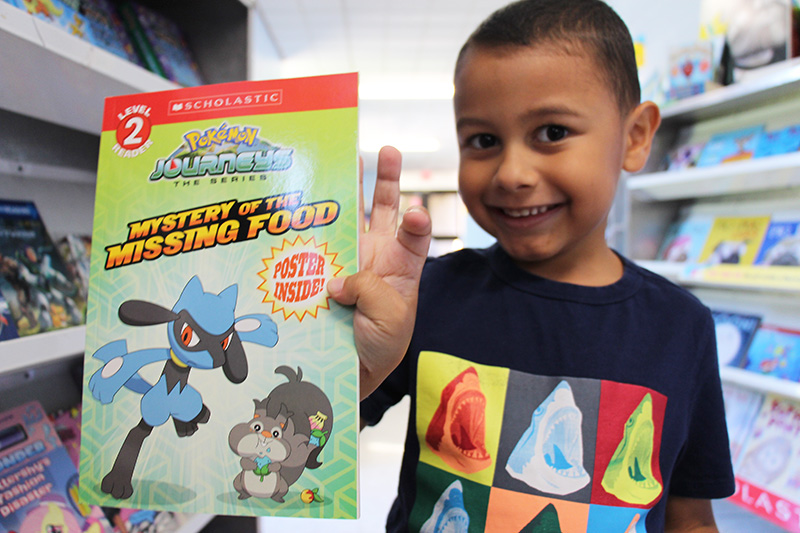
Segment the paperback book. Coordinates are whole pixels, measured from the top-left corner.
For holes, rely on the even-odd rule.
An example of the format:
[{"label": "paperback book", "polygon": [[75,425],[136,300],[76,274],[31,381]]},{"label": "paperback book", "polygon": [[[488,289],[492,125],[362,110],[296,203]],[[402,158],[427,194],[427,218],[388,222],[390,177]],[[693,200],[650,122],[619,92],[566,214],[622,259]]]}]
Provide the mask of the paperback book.
[{"label": "paperback book", "polygon": [[30,402],[0,413],[0,504],[0,533],[46,532],[51,533],[77,532],[110,533],[112,528],[99,507],[86,505],[78,499],[78,474],[53,425],[38,402]]},{"label": "paperback book", "polygon": [[24,336],[82,324],[85,306],[85,299],[69,273],[41,218],[36,206],[31,202],[0,200],[0,290],[9,308],[19,336]]},{"label": "paperback book", "polygon": [[712,310],[712,316],[714,321],[719,361],[720,366],[742,367],[746,362],[747,351],[754,336],[761,322],[761,316],[749,314]]},{"label": "paperback book", "polygon": [[682,214],[679,219],[670,225],[664,238],[657,257],[660,260],[672,262],[696,262],[700,256],[714,221],[713,215],[687,212]]},{"label": "paperback book", "polygon": [[768,266],[800,266],[800,211],[788,214],[776,214],[772,218],[754,264]]},{"label": "paperback book", "polygon": [[767,324],[762,324],[756,333],[748,350],[745,368],[751,371],[793,381],[800,381],[800,331]]},{"label": "paperback book", "polygon": [[114,5],[111,0],[80,0],[80,12],[87,21],[91,31],[90,40],[96,45],[126,60],[138,65],[143,66],[139,57],[134,48],[130,38]]},{"label": "paperback book", "polygon": [[703,149],[696,165],[701,167],[745,160],[753,158],[760,138],[764,130],[764,126],[755,126],[717,134],[711,137]]},{"label": "paperback book", "polygon": [[107,98],[101,136],[92,243],[84,376],[80,472],[82,500],[104,506],[187,513],[294,516],[320,518],[357,518],[357,448],[359,428],[359,365],[353,337],[353,311],[330,300],[325,286],[331,279],[356,273],[358,242],[357,74],[232,83]]},{"label": "paperback book", "polygon": [[726,216],[724,217],[716,217],[709,233],[698,261],[703,264],[709,265],[726,264],[751,265],[763,241],[770,220],[770,216]]},{"label": "paperback book", "polygon": [[765,394],[729,384],[723,383],[722,387],[724,401],[726,421],[729,437],[731,456],[734,471],[738,471],[738,463],[743,449],[746,445],[751,434],[755,420],[764,399]]}]

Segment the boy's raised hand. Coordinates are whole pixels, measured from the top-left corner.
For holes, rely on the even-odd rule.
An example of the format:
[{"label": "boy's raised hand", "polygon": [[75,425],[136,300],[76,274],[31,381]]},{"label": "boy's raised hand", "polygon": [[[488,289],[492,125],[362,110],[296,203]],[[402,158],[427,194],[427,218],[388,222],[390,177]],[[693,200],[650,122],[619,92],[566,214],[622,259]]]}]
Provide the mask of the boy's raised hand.
[{"label": "boy's raised hand", "polygon": [[[427,254],[431,237],[431,220],[425,208],[411,208],[404,214],[399,229],[397,225],[400,195],[399,184],[402,155],[393,147],[383,147],[379,153],[376,183],[369,229],[364,229],[363,194],[359,206],[361,225],[360,232],[359,253],[360,271],[346,278],[335,278],[328,283],[328,291],[337,302],[344,305],[355,305],[354,326],[355,341],[360,361],[361,400],[371,394],[401,361],[409,344],[414,327],[420,276]],[[363,168],[359,168],[359,190],[363,183]]]}]

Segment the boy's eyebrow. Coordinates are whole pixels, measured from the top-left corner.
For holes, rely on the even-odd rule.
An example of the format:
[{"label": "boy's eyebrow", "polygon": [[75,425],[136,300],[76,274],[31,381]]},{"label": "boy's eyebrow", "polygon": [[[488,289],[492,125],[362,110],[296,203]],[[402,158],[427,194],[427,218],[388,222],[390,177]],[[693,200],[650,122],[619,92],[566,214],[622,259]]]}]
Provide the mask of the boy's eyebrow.
[{"label": "boy's eyebrow", "polygon": [[[532,109],[522,114],[520,118],[522,122],[533,120],[547,116],[570,116],[577,117],[583,114],[575,109],[565,106],[555,105],[536,108]],[[486,119],[471,117],[463,117],[456,120],[456,129],[469,126],[478,127],[489,125],[491,121]]]}]

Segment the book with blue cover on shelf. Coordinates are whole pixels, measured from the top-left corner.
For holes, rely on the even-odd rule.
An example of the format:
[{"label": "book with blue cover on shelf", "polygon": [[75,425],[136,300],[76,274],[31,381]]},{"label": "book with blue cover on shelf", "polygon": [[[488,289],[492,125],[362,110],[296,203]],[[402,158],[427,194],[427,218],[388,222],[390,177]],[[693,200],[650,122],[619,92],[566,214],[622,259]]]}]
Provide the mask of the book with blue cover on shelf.
[{"label": "book with blue cover on shelf", "polygon": [[40,216],[35,204],[28,201],[0,200],[0,290],[8,305],[19,335],[23,336],[83,324],[85,300],[74,280],[70,275]]},{"label": "book with blue cover on shelf", "polygon": [[670,225],[664,238],[660,249],[657,255],[658,260],[673,262],[696,262],[699,258],[714,222],[714,216],[703,213],[684,212],[680,215],[679,219]]},{"label": "book with blue cover on shelf", "polygon": [[746,314],[716,310],[712,310],[712,315],[715,325],[715,329],[719,362],[720,366],[742,367],[746,362],[747,351],[762,319],[761,315]]},{"label": "book with blue cover on shelf", "polygon": [[33,16],[63,30],[68,33],[86,41],[93,42],[94,37],[91,26],[85,16],[79,10],[79,0],[6,0],[6,2],[26,11]]},{"label": "book with blue cover on shelf", "polygon": [[753,158],[761,135],[764,130],[764,126],[753,126],[731,131],[714,134],[705,145],[697,162],[697,167],[703,167],[745,160]]},{"label": "book with blue cover on shelf", "polygon": [[763,131],[759,137],[754,155],[755,158],[766,157],[774,155],[778,155],[800,151],[800,124],[769,131]]},{"label": "book with blue cover on shelf", "polygon": [[3,296],[2,291],[0,291],[0,341],[16,338],[19,336],[7,302]]},{"label": "book with blue cover on shelf", "polygon": [[141,59],[134,49],[133,44],[115,7],[111,0],[80,0],[80,12],[86,19],[91,29],[91,34],[88,39],[94,44],[118,56],[139,66],[143,66]]},{"label": "book with blue cover on shelf", "polygon": [[746,358],[745,369],[754,372],[792,381],[800,381],[800,331],[768,324],[762,323],[751,342]]},{"label": "book with blue cover on shelf", "polygon": [[755,265],[774,266],[800,266],[800,211],[789,213],[777,213],[773,215],[758,253],[754,262]]}]

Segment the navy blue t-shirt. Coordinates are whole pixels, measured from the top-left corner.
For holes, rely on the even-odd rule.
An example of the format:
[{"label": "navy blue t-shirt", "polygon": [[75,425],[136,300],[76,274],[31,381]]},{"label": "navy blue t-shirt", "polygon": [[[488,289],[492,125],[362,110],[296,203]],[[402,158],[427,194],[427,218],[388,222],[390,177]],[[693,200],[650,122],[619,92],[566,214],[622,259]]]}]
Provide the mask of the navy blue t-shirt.
[{"label": "navy blue t-shirt", "polygon": [[587,287],[555,282],[529,274],[516,266],[498,245],[485,250],[466,250],[428,261],[423,272],[416,329],[406,358],[387,380],[361,406],[362,420],[375,425],[385,411],[408,393],[412,400],[398,495],[387,521],[387,531],[663,531],[667,495],[709,499],[729,496],[734,490],[718,367],[713,322],[709,310],[687,291],[623,258],[625,272],[619,281],[606,287]]}]

